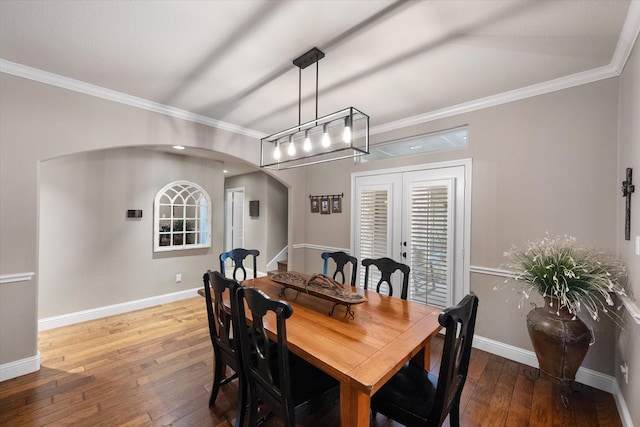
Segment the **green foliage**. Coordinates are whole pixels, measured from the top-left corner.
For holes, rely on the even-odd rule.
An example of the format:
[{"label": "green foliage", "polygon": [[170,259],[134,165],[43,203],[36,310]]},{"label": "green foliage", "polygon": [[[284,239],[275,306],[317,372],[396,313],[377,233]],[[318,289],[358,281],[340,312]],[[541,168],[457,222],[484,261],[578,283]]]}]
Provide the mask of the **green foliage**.
[{"label": "green foliage", "polygon": [[547,237],[540,241],[528,243],[526,250],[516,248],[504,253],[508,260],[507,268],[515,272],[515,280],[522,283],[521,291],[523,296],[520,307],[534,289],[543,296],[550,296],[558,299],[558,308],[565,307],[575,316],[583,307],[594,320],[599,320],[599,313],[603,312],[611,317],[616,317],[606,308],[615,305],[610,294],[627,295],[622,284],[626,276],[626,271],[623,263],[599,251],[577,247],[575,238],[566,236]]}]

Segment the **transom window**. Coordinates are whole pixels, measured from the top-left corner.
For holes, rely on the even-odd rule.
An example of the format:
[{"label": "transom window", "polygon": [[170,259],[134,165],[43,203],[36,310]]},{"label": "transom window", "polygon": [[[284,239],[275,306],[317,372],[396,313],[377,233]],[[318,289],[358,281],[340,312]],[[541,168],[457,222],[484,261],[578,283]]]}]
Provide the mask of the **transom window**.
[{"label": "transom window", "polygon": [[177,181],[168,184],[157,193],[154,204],[154,252],[174,250],[180,250],[210,247],[210,238],[211,234],[210,223],[211,201],[206,191],[196,184],[188,181]]}]

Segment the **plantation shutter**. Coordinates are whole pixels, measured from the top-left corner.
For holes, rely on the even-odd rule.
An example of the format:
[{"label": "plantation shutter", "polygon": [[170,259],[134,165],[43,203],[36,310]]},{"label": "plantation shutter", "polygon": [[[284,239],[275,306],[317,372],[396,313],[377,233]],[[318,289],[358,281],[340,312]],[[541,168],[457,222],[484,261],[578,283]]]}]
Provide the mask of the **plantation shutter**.
[{"label": "plantation shutter", "polygon": [[451,239],[452,235],[451,212],[451,183],[448,181],[417,182],[410,185],[410,209],[409,228],[410,248],[407,260],[411,268],[409,298],[412,300],[443,308],[450,305],[452,288],[451,279]]},{"label": "plantation shutter", "polygon": [[[359,237],[360,259],[373,258],[377,258],[389,256],[389,220],[388,203],[389,195],[387,189],[366,189],[361,191],[360,196],[360,205],[359,220],[360,224]],[[370,278],[370,282],[375,283],[379,280],[379,272],[371,270],[373,274]],[[360,283],[364,283],[364,268],[360,268]]]}]

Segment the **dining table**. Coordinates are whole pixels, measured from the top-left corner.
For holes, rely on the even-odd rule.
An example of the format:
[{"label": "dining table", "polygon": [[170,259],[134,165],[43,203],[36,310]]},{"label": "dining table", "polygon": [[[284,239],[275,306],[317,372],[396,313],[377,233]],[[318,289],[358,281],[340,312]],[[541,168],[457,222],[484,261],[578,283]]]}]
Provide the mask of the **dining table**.
[{"label": "dining table", "polygon": [[[355,287],[350,289],[363,295],[367,301],[351,305],[349,314],[346,306],[336,306],[332,302],[307,293],[287,288],[267,276],[243,281],[243,285],[258,288],[273,298],[287,301],[293,307],[293,314],[287,321],[287,344],[290,351],[337,379],[340,384],[340,412],[341,426],[348,427],[370,426],[370,398],[407,362],[417,363],[428,370],[430,366],[430,340],[442,329],[437,319],[442,309]],[[269,334],[276,334],[275,316],[265,318],[265,328]]]}]

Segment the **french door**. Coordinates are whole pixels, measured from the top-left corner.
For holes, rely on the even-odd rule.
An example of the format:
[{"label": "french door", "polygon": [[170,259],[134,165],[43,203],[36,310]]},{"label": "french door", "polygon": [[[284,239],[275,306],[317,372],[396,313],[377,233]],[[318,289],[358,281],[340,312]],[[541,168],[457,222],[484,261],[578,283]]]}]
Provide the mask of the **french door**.
[{"label": "french door", "polygon": [[[357,259],[388,257],[410,266],[409,299],[440,307],[447,307],[459,301],[468,290],[468,262],[465,258],[465,246],[469,240],[468,220],[470,198],[467,189],[467,182],[470,176],[470,161],[464,161],[454,165],[439,166],[418,170],[396,170],[385,172],[354,174],[353,185],[352,248]],[[360,284],[364,279],[364,269],[360,270]],[[394,289],[394,295],[400,295],[400,289]],[[401,284],[400,278],[394,278],[394,283]],[[377,283],[378,278],[374,277],[370,282]]]}]

